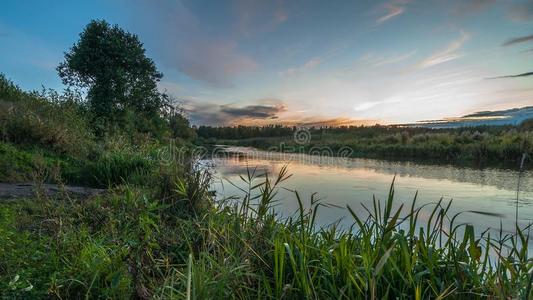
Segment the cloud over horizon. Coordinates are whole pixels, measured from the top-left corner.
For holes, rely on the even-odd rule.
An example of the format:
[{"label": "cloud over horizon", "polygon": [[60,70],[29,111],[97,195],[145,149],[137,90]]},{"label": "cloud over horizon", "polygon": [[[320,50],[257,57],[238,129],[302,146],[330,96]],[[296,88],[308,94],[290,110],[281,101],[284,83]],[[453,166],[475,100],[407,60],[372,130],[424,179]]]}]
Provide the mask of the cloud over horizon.
[{"label": "cloud over horizon", "polygon": [[282,119],[279,115],[289,112],[286,104],[282,101],[275,99],[263,99],[256,101],[261,104],[253,104],[239,107],[232,105],[221,105],[210,103],[202,103],[187,101],[184,106],[184,110],[190,119],[193,125],[222,126],[247,125],[257,125],[262,126],[266,125],[279,124],[287,126],[353,126],[380,124],[380,120],[368,119],[360,119],[341,117],[331,118],[316,116],[301,117],[289,116]]},{"label": "cloud over horizon", "polygon": [[274,99],[264,99],[257,102],[268,102],[264,104],[255,104],[243,106],[224,105],[209,103],[202,103],[187,101],[184,106],[184,110],[188,115],[194,125],[231,125],[244,123],[257,122],[261,123],[262,121],[269,122],[272,120],[278,119],[280,113],[287,111],[287,106],[281,101]]},{"label": "cloud over horizon", "polygon": [[278,119],[278,113],[286,111],[286,106],[282,104],[283,105],[250,105],[243,107],[230,107],[224,105],[220,107],[220,112],[227,114],[230,116],[238,118],[261,119]]}]

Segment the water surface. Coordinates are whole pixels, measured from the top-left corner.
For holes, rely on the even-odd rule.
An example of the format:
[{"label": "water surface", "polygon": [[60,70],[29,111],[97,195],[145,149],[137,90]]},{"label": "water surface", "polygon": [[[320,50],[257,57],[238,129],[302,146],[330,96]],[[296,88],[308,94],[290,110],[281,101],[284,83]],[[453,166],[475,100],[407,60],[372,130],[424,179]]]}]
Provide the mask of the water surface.
[{"label": "water surface", "polygon": [[[404,204],[409,208],[416,193],[418,191],[417,205],[437,202],[441,198],[446,202],[453,200],[449,216],[462,212],[456,221],[474,224],[477,232],[487,229],[497,232],[502,225],[504,232],[514,232],[519,172],[514,170],[490,169],[477,169],[447,165],[426,165],[413,162],[395,162],[371,159],[320,157],[301,154],[287,154],[267,152],[243,147],[233,147],[230,151],[241,155],[230,155],[211,159],[216,179],[214,186],[218,199],[244,195],[237,187],[246,187],[239,176],[246,174],[248,168],[256,168],[259,174],[267,172],[271,175],[277,174],[282,167],[287,165],[292,177],[284,182],[277,196],[276,212],[285,217],[294,213],[299,206],[292,190],[297,190],[307,204],[313,193],[316,197],[329,206],[320,208],[317,223],[324,226],[336,222],[350,226],[353,222],[346,208],[347,204],[363,217],[367,214],[360,204],[372,207],[372,197],[386,201],[391,183],[395,175],[395,207]],[[522,173],[520,183],[518,224],[525,227],[533,221],[533,174],[530,170]],[[424,210],[421,215],[421,222],[429,218],[430,210]]]}]

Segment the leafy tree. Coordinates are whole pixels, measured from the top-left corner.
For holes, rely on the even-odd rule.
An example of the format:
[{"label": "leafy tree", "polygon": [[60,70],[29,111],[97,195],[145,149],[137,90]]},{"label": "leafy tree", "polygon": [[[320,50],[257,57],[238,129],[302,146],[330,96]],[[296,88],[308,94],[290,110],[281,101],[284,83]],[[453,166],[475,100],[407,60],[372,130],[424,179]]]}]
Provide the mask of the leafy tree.
[{"label": "leafy tree", "polygon": [[191,128],[189,120],[181,113],[174,112],[169,117],[169,126],[171,131],[174,138],[181,138],[187,140],[196,138],[196,134],[195,129]]},{"label": "leafy tree", "polygon": [[158,91],[157,82],[164,76],[157,69],[153,61],[145,55],[145,49],[137,36],[122,29],[116,25],[112,26],[104,20],[92,20],[80,34],[80,38],[65,55],[65,60],[56,68],[65,85],[87,89],[88,106],[93,118],[93,124],[98,131],[110,125],[118,125],[133,112],[137,118],[158,121],[161,108],[165,106],[167,97]]}]

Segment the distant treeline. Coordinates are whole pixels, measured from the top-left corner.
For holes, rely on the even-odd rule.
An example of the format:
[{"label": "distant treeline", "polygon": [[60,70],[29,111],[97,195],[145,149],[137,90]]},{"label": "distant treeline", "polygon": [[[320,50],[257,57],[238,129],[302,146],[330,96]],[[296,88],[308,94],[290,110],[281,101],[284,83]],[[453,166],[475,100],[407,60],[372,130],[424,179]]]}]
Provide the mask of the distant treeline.
[{"label": "distant treeline", "polygon": [[[443,163],[450,163],[484,165],[485,164],[515,166],[525,152],[530,162],[533,155],[533,120],[527,120],[519,126],[488,126],[435,129],[421,127],[387,126],[378,125],[372,126],[312,127],[307,129],[304,143],[295,140],[296,127],[271,126],[257,127],[240,126],[230,127],[198,127],[197,132],[200,142],[230,144],[240,146],[250,146],[263,149],[292,152],[316,153],[317,149],[322,149],[334,155],[347,147],[351,150],[351,157],[382,158],[386,159],[403,160],[415,159]],[[531,168],[531,163],[526,164]]]},{"label": "distant treeline", "polygon": [[277,137],[290,136],[296,129],[296,127],[290,127],[279,125],[255,126],[247,126],[239,125],[231,127],[229,126],[224,127],[200,126],[197,129],[197,136],[206,139],[245,139],[261,137]]},{"label": "distant treeline", "polygon": [[[435,129],[424,127],[419,127],[395,125],[390,126],[386,125],[362,126],[342,126],[334,127],[330,126],[316,127],[306,127],[305,129],[315,137],[320,137],[325,134],[347,134],[353,137],[368,138],[372,138],[386,134],[395,134],[412,135],[428,133],[454,133],[475,132],[491,134],[497,134],[511,129],[526,130],[531,130],[533,127],[533,118],[524,122],[519,126],[505,125],[507,126],[484,126]],[[274,137],[287,137],[292,135],[300,127],[277,125],[253,126],[235,125],[237,126],[202,126],[196,127],[197,137],[207,139],[244,139]]]}]

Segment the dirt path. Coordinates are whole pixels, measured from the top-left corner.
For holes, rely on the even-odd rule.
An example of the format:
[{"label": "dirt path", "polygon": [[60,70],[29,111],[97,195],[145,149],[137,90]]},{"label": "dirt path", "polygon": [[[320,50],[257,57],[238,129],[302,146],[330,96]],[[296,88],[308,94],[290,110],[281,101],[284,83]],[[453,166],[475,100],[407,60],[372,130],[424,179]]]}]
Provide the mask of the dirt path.
[{"label": "dirt path", "polygon": [[[35,184],[31,183],[0,183],[0,199],[9,199],[24,198],[31,197],[35,195]],[[106,189],[100,189],[84,187],[72,186],[64,186],[64,191],[71,196],[81,198],[85,198],[99,194],[104,192]],[[44,184],[42,187],[44,192],[48,195],[54,195],[61,192],[61,188],[55,184]]]}]

